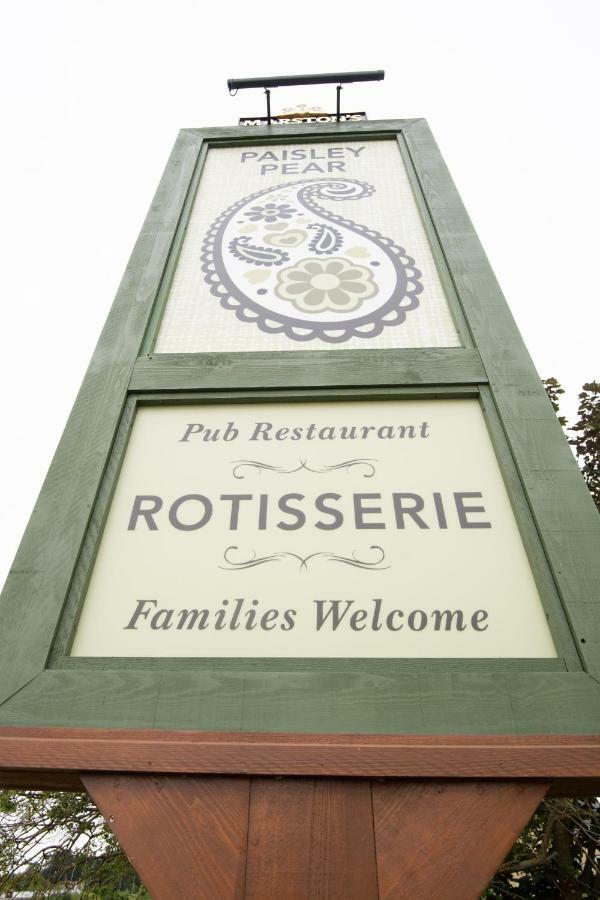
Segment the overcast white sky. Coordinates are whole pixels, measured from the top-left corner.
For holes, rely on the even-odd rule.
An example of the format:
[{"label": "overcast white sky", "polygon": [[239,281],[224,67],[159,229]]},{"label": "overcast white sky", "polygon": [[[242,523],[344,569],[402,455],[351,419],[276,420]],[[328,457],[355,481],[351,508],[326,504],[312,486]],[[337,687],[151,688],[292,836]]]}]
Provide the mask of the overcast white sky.
[{"label": "overcast white sky", "polygon": [[[596,0],[495,0],[420,0],[277,3],[203,3],[186,0],[24,0],[4,6],[0,52],[2,213],[2,350],[0,364],[3,387],[0,433],[3,465],[0,469],[0,582],[9,567],[172,144],[180,127],[235,124],[239,115],[263,114],[261,92],[226,93],[226,77],[375,68],[387,70],[384,83],[346,88],[342,95],[346,109],[365,109],[371,119],[422,116],[428,118],[542,377],[556,374],[570,391],[566,411],[573,414],[580,383],[600,376],[598,352],[600,291],[598,284],[600,184],[598,104],[600,3]],[[302,102],[333,106],[334,89],[295,89],[274,93],[274,111]]]}]

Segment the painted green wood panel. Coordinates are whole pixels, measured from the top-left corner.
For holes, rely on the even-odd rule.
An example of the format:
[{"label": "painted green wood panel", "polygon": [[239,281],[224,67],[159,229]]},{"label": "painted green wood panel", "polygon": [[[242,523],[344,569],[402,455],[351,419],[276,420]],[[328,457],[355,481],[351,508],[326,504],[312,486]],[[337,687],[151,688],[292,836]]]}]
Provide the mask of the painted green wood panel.
[{"label": "painted green wood panel", "polygon": [[[339,124],[269,128],[188,130],[179,137],[23,541],[0,606],[0,698],[11,697],[0,708],[0,724],[265,730],[454,733],[595,732],[600,725],[600,685],[581,671],[576,645],[591,673],[600,668],[600,631],[595,602],[600,584],[599,521],[551,407],[431,135],[422,120]],[[70,660],[63,655],[76,619],[126,441],[135,397],[126,405],[127,390],[142,392],[146,402],[298,399],[312,385],[322,397],[349,398],[371,388],[373,399],[401,391],[451,396],[476,391],[482,385],[482,401],[528,553],[563,660],[374,661],[370,660]],[[201,168],[201,143],[209,138],[217,145],[324,140],[334,137],[395,138],[402,130],[413,173],[413,190],[424,189],[419,204],[430,236],[439,242],[439,258],[461,304],[461,330],[476,346],[435,350],[297,352],[272,354],[218,354],[148,357],[172,270]],[[51,664],[44,672],[56,624],[68,593],[69,598]],[[557,584],[567,613],[559,604]]]},{"label": "painted green wood panel", "polygon": [[77,625],[99,548],[103,530],[124,457],[127,444],[133,425],[136,408],[135,399],[130,396],[125,405],[101,481],[91,517],[85,535],[62,612],[48,659],[48,664],[53,665],[67,654]]},{"label": "painted green wood panel", "polygon": [[173,238],[201,144],[195,135],[181,132],[137,242],[103,331],[8,577],[0,602],[0,699],[6,698],[38,674],[45,664],[59,617],[126,397],[127,387]]},{"label": "painted green wood panel", "polygon": [[523,469],[531,484],[529,492],[532,502],[542,519],[546,530],[565,532],[576,531],[586,531],[596,536],[598,513],[590,494],[588,502],[582,504],[579,490],[581,477],[579,469],[569,466],[563,469],[558,468],[536,469]]},{"label": "painted green wood panel", "polygon": [[[588,620],[587,605],[594,597],[587,592],[591,577],[600,577],[600,520],[560,427],[514,321],[459,196],[427,125],[422,120],[405,129],[406,140],[439,238],[455,282],[465,316],[487,373],[491,390],[555,579],[588,672],[600,675],[600,646],[583,635]],[[558,513],[557,508],[541,499],[548,480],[542,471],[553,471],[559,495],[570,494],[570,524],[556,532]],[[576,587],[579,581],[586,586],[580,590]]]},{"label": "painted green wood panel", "polygon": [[254,352],[223,354],[160,354],[152,358],[138,360],[133,371],[130,387],[132,391],[239,389],[285,387],[312,387],[378,385],[411,385],[456,383],[469,384],[482,383],[486,376],[477,351],[463,348],[449,349],[436,349],[414,350],[377,350],[327,351]]},{"label": "painted green wood panel", "polygon": [[308,664],[299,672],[240,670],[235,677],[215,672],[131,670],[47,670],[23,689],[18,697],[0,706],[0,725],[26,725],[147,728],[240,731],[281,731],[442,734],[519,733],[594,733],[600,718],[600,694],[596,681],[583,673],[539,672],[462,672],[374,674],[363,673],[354,660],[345,670],[313,671]]},{"label": "painted green wood panel", "polygon": [[560,596],[548,565],[544,547],[534,521],[530,507],[503,427],[498,415],[489,386],[482,386],[480,400],[497,458],[501,466],[501,470],[525,550],[528,556],[532,571],[558,654],[568,661],[569,668],[573,670],[581,669],[582,664],[578,649],[574,644],[568,618],[563,607]]},{"label": "painted green wood panel", "polygon": [[499,672],[536,671],[567,671],[565,660],[558,658],[520,658],[516,659],[480,658],[378,658],[239,658],[209,658],[205,657],[185,658],[126,657],[116,658],[72,657],[66,656],[57,661],[52,668],[85,670],[96,669],[126,670],[140,668],[150,668],[156,671],[185,669],[217,672],[223,675],[240,671],[251,671],[264,673],[308,671],[329,673],[346,670],[350,667],[364,674],[395,677],[402,674],[461,671]]}]

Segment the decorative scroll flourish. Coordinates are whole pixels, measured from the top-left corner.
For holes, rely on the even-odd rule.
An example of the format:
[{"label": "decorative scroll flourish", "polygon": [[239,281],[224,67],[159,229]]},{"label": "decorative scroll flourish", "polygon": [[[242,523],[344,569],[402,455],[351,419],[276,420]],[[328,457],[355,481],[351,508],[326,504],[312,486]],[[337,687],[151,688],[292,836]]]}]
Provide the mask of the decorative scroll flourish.
[{"label": "decorative scroll flourish", "polygon": [[223,557],[226,564],[218,567],[225,570],[236,571],[257,567],[261,565],[286,559],[293,559],[298,562],[300,571],[307,571],[309,562],[316,559],[321,559],[328,562],[335,562],[370,571],[379,571],[391,568],[384,565],[385,555],[384,549],[377,545],[371,545],[369,549],[376,552],[374,560],[361,559],[354,550],[349,557],[327,552],[316,552],[303,557],[292,552],[282,551],[259,557],[254,550],[248,558],[238,560],[232,559],[232,551],[239,551],[238,546],[230,546],[224,552]]},{"label": "decorative scroll flourish", "polygon": [[237,237],[229,243],[229,250],[235,257],[244,262],[259,266],[279,266],[289,260],[289,255],[283,250],[272,248],[267,248],[251,244],[249,237]]},{"label": "decorative scroll flourish", "polygon": [[292,474],[303,469],[314,474],[325,474],[336,470],[349,469],[356,466],[362,466],[367,468],[362,477],[371,479],[376,471],[374,464],[378,459],[358,458],[335,464],[315,467],[308,464],[306,460],[301,459],[298,466],[290,468],[281,467],[253,460],[233,460],[234,467],[232,473],[234,478],[241,480],[245,478],[246,474],[239,474],[240,469],[248,467],[258,470],[259,474],[264,470],[280,474]]}]

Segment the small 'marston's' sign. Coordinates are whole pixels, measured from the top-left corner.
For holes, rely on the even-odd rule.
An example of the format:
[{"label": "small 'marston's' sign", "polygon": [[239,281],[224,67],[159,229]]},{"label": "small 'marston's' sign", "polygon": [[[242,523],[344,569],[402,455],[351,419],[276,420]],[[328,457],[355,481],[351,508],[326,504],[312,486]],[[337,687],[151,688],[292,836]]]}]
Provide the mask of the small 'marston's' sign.
[{"label": "small 'marston's' sign", "polygon": [[[317,112],[304,115],[272,116],[270,120],[270,124],[288,124],[292,125],[305,124],[321,124],[334,123],[338,120],[336,114],[332,113]],[[243,117],[239,119],[239,125],[248,126],[257,126],[268,124],[268,117]],[[341,114],[339,121],[343,122],[366,121],[367,117],[366,112],[353,112]]]}]

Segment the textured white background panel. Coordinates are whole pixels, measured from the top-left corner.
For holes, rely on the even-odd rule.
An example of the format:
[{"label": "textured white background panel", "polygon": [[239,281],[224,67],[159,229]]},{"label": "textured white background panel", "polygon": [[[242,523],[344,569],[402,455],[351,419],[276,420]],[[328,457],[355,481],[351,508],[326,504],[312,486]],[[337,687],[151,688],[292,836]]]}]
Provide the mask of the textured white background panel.
[{"label": "textured white background panel", "polygon": [[[158,353],[368,348],[450,347],[460,344],[396,141],[377,140],[210,149],[207,158],[155,348]],[[222,293],[215,297],[207,280],[202,257],[210,227],[230,206],[239,204],[234,214],[223,219],[224,226],[208,249],[222,254],[224,274],[236,285],[237,296],[225,301],[233,308],[223,308],[221,297],[232,297],[217,271],[212,285]],[[298,198],[299,182],[308,180],[323,187],[310,210]],[[327,194],[330,185],[343,183],[346,178],[355,195],[340,202]],[[408,269],[408,293],[399,289],[403,276],[398,276],[398,265]],[[268,251],[266,260],[253,258],[254,246]],[[421,274],[411,281],[410,257]],[[241,202],[257,192],[274,189],[264,196]],[[250,321],[241,321],[237,314],[242,309]],[[381,331],[377,324],[380,319],[389,323]],[[405,252],[387,251],[391,244]],[[335,220],[341,215],[351,226]],[[285,327],[285,332],[264,330]],[[329,324],[328,340],[323,322]]]}]

